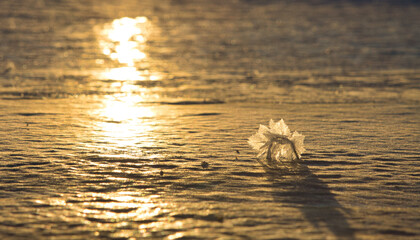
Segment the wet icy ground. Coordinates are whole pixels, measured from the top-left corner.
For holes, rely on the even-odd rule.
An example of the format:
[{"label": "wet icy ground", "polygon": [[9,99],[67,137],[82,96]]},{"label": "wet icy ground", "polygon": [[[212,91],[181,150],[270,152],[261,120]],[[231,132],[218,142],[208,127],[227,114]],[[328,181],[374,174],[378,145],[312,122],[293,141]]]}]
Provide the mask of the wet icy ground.
[{"label": "wet icy ground", "polygon": [[[419,190],[420,90],[419,54],[420,50],[419,6],[416,1],[336,1],[214,0],[110,1],[2,0],[0,8],[0,239],[351,239],[418,239],[420,234]],[[282,117],[292,129],[306,136],[304,162],[289,171],[267,172],[255,161],[255,154],[246,142],[259,126]]]},{"label": "wet icy ground", "polygon": [[[419,112],[417,106],[405,105],[392,106],[377,104],[252,105],[248,104],[181,105],[132,105],[148,116],[113,120],[99,114],[104,102],[86,99],[1,101],[1,188],[0,233],[4,238],[23,239],[29,237],[63,239],[83,239],[90,238],[123,239],[133,237],[150,239],[166,237],[170,239],[182,238],[206,239],[210,238],[249,239],[309,238],[314,239],[372,239],[417,238],[419,234],[419,128]],[[255,160],[255,155],[245,141],[257,128],[260,123],[266,124],[267,118],[286,118],[292,129],[297,129],[306,136],[307,153],[303,157],[305,163],[288,172],[266,172]],[[203,168],[202,161],[208,162],[209,167]]]}]

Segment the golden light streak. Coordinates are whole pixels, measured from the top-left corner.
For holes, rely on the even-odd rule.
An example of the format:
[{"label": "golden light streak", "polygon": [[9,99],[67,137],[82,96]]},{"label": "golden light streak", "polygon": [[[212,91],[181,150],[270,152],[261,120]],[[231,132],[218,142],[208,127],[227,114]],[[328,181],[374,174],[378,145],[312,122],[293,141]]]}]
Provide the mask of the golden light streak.
[{"label": "golden light streak", "polygon": [[147,30],[147,23],[148,21],[146,17],[141,17],[131,18],[125,17],[120,19],[116,19],[110,24],[105,25],[101,33],[102,38],[100,42],[100,46],[103,54],[108,55],[111,59],[116,60],[121,64],[125,64],[130,67],[134,67],[135,63],[147,57],[143,50],[145,46]]},{"label": "golden light streak", "polygon": [[144,106],[138,106],[138,102],[143,99],[139,96],[122,96],[118,98],[110,97],[103,100],[103,108],[97,110],[95,114],[104,120],[97,123],[101,134],[107,142],[110,142],[113,147],[117,148],[136,149],[137,143],[141,142],[142,146],[149,145],[153,145],[153,142],[147,137],[145,137],[153,128],[151,124],[146,123],[145,119],[155,116],[155,114],[150,107]]},{"label": "golden light streak", "polygon": [[[95,74],[97,78],[106,80],[129,81],[154,81],[160,79],[159,74],[150,74],[148,70],[143,71],[139,71],[137,67],[141,64],[143,69],[147,65],[150,60],[146,54],[147,46],[147,39],[153,29],[152,25],[146,17],[143,16],[134,18],[125,17],[113,20],[111,23],[106,24],[100,28],[98,35],[99,39],[99,44],[102,54],[106,55],[108,58],[116,62],[120,66],[113,68],[106,68]],[[105,63],[99,59],[96,62],[101,65]]]}]

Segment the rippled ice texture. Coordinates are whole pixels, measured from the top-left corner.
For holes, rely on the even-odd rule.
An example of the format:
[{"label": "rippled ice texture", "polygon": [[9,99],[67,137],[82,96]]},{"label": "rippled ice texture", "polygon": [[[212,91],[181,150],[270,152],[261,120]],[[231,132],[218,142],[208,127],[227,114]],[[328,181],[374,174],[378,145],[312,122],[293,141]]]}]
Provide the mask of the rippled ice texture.
[{"label": "rippled ice texture", "polygon": [[[0,239],[380,239],[418,239],[420,235],[419,172],[420,115],[419,30],[419,5],[414,1],[308,1],[304,2],[266,0],[192,1],[188,0],[158,1],[102,1],[0,0],[0,186]],[[306,136],[302,164],[274,171],[264,169],[256,160],[256,155],[246,140],[270,119],[278,120],[284,118],[290,128]]]},{"label": "rippled ice texture", "polygon": [[[142,95],[148,102],[160,102],[179,98],[200,99],[216,99],[229,102],[312,103],[336,103],[393,102],[420,103],[420,82],[419,63],[420,29],[416,24],[419,20],[419,5],[412,1],[350,1],[307,1],[303,3],[291,1],[261,0],[198,1],[186,0],[140,1],[128,0],[123,2],[91,0],[86,3],[77,0],[67,1],[41,0],[5,0],[0,3],[1,34],[0,55],[0,71],[6,79],[0,83],[0,96],[11,97],[66,97],[70,95],[114,94],[122,91]],[[125,17],[147,19],[137,25],[139,31],[130,38],[124,39],[130,28],[122,28],[110,35],[113,23]],[[124,45],[115,53],[120,40]],[[126,84],[117,88],[122,80]],[[131,69],[127,63],[133,62]]]},{"label": "rippled ice texture", "polygon": [[[80,99],[72,100],[2,101],[1,132],[1,149],[0,232],[4,238],[26,238],[30,236],[67,239],[144,237],[151,238],[193,236],[199,238],[270,239],[283,237],[296,238],[372,238],[417,237],[419,233],[419,179],[418,152],[420,115],[417,106],[399,105],[393,106],[373,104],[332,105],[242,105],[228,104],[203,106],[199,105],[170,105],[134,106],[138,111],[147,112],[149,116],[123,119],[115,122],[104,115],[91,113],[104,111],[104,102]],[[304,163],[286,171],[266,172],[255,160],[255,154],[247,145],[247,137],[257,129],[257,124],[265,121],[267,116],[287,119],[291,128],[298,129],[307,136],[307,154],[303,155]],[[203,160],[210,165],[206,168],[201,167]]]}]

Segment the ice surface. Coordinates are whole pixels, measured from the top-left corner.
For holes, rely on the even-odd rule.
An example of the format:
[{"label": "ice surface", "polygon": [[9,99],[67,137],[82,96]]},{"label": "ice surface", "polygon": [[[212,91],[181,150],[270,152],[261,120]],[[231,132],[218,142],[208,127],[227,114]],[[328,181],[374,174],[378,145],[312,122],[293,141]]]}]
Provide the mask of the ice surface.
[{"label": "ice surface", "polygon": [[[419,38],[420,5],[412,1],[278,1],[271,0],[159,1],[1,0],[0,6],[0,78],[0,239],[248,239],[420,239],[420,208],[419,193],[420,97]],[[246,141],[262,122],[268,130],[275,127],[265,124],[270,119],[292,121],[290,139],[304,142],[293,130],[301,131],[310,141],[302,161],[273,161],[272,166],[288,166],[287,170],[264,171],[254,160],[255,154]],[[130,68],[126,57],[122,63],[103,52],[101,41],[106,39],[99,33],[117,19],[147,17],[150,28],[127,42],[127,47],[137,41],[137,50],[146,54]],[[273,152],[293,152],[290,146],[275,142],[268,155],[274,159]],[[107,41],[113,54],[119,42]],[[207,169],[201,166],[202,161],[208,163]]]}]

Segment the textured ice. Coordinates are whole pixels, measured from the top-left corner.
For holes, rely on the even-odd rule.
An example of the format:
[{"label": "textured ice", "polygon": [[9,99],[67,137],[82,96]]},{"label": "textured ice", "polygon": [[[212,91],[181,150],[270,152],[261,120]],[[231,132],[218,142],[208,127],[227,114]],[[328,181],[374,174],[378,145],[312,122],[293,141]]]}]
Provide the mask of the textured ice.
[{"label": "textured ice", "polygon": [[304,143],[304,136],[295,131],[292,133],[282,118],[279,122],[275,122],[271,119],[268,127],[264,125],[260,125],[258,132],[250,137],[248,142],[254,150],[258,151],[258,159],[262,164],[270,167],[278,165],[280,163],[290,162],[298,160],[301,158],[301,154],[305,151],[303,141]]}]

